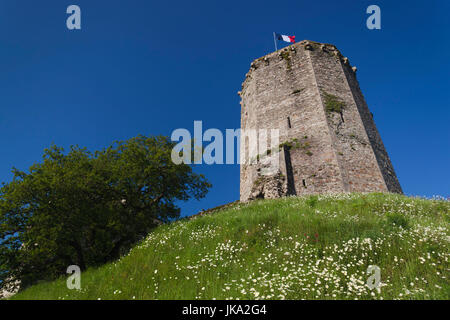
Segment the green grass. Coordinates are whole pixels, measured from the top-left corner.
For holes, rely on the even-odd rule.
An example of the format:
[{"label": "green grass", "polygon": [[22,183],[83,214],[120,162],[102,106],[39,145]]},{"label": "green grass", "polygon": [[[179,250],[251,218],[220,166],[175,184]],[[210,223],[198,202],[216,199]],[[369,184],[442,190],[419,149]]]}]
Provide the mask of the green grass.
[{"label": "green grass", "polygon": [[[230,208],[190,220],[182,220],[156,228],[146,239],[118,261],[96,269],[89,269],[81,275],[81,291],[66,289],[66,277],[49,283],[40,283],[17,294],[11,299],[247,299],[450,299],[449,270],[449,239],[450,205],[448,201],[413,198],[390,194],[343,194],[256,201],[248,204],[237,204]],[[369,265],[377,265],[381,271],[381,288],[370,290],[366,283],[369,276],[366,272]]]}]

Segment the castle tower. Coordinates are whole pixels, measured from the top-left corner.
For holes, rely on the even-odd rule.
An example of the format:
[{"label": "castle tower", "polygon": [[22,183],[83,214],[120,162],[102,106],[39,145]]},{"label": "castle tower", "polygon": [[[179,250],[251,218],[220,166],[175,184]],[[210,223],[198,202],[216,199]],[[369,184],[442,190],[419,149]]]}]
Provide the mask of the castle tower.
[{"label": "castle tower", "polygon": [[[330,192],[390,192],[403,193],[397,177],[356,79],[356,67],[351,67],[348,59],[342,56],[334,45],[318,43],[306,40],[267,55],[252,62],[250,69],[239,93],[241,97],[241,125],[242,133],[255,129],[279,129],[279,145],[271,144],[269,138],[267,150],[261,150],[260,142],[257,156],[252,163],[241,161],[240,182],[240,200],[245,201],[257,198],[273,198],[289,195],[312,194]],[[241,144],[241,151],[248,155],[250,147],[249,136],[244,135]],[[270,158],[278,159],[276,168],[265,160]]]}]

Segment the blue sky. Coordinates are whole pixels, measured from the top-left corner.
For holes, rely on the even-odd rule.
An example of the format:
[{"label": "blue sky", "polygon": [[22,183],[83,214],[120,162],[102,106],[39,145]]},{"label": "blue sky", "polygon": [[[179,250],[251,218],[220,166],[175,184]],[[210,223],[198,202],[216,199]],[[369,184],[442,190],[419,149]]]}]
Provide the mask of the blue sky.
[{"label": "blue sky", "polygon": [[[0,181],[10,181],[12,166],[26,170],[34,161],[40,161],[43,149],[53,142],[63,147],[78,144],[93,150],[103,148],[115,140],[127,139],[139,135],[170,135],[175,128],[186,128],[193,132],[193,120],[202,120],[204,128],[217,128],[221,130],[240,127],[240,109],[238,91],[252,60],[274,50],[272,31],[295,36],[298,41],[305,39],[335,44],[358,68],[358,79],[405,193],[409,195],[450,196],[450,146],[449,41],[450,29],[448,1],[284,1],[155,1],[133,0],[126,1],[58,0],[0,0],[0,137],[2,153],[0,159]],[[236,200],[239,196],[239,165],[202,165],[195,169],[207,176],[214,186],[207,197],[199,202],[194,200],[182,205],[184,215]],[[83,29],[71,31],[66,28],[66,8],[73,3],[81,7]],[[381,8],[382,30],[367,30],[365,9],[373,3]]]}]

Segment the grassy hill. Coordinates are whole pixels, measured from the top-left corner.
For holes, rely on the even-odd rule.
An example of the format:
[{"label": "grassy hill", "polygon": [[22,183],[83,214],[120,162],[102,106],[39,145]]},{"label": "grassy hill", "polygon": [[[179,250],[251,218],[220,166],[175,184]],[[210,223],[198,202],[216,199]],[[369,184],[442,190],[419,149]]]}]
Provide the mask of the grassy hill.
[{"label": "grassy hill", "polygon": [[[95,269],[90,269],[82,274],[80,291],[66,289],[66,277],[50,283],[41,283],[19,293],[12,299],[307,299],[450,299],[449,244],[450,201],[427,200],[390,194],[343,194],[256,201],[248,204],[235,204],[218,212],[176,222],[158,227],[146,239],[118,261]],[[369,265],[377,265],[381,271],[381,288],[370,290],[366,283],[369,276],[366,272]]]}]

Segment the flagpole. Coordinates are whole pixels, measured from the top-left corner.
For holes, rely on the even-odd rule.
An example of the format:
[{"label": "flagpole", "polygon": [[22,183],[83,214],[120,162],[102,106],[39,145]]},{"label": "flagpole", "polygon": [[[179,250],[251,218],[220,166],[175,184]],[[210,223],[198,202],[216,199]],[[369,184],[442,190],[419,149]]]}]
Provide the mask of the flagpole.
[{"label": "flagpole", "polygon": [[277,51],[277,46],[275,36],[275,32],[273,32],[274,43],[276,51]]}]

